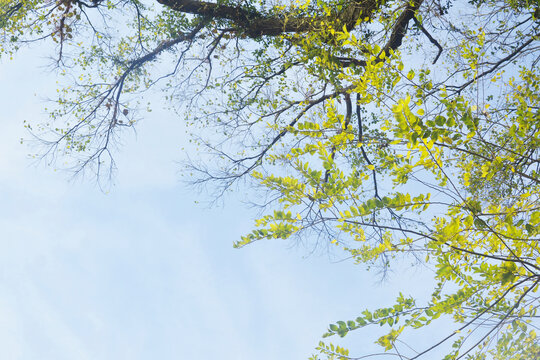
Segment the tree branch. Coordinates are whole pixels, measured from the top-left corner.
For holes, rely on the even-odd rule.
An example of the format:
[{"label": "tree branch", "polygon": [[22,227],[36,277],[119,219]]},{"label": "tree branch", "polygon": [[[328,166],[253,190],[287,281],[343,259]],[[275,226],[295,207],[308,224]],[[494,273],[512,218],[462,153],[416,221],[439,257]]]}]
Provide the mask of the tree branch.
[{"label": "tree branch", "polygon": [[433,38],[431,34],[427,31],[419,21],[415,15],[413,19],[418,28],[426,35],[432,44],[436,46],[439,50],[432,64],[435,64],[442,53],[443,49],[442,47],[437,40]]},{"label": "tree branch", "polygon": [[329,16],[302,16],[295,13],[282,13],[278,15],[274,15],[264,14],[256,10],[249,9],[239,6],[233,6],[194,0],[156,0],[161,4],[173,10],[185,13],[221,20],[231,20],[237,28],[253,39],[264,35],[269,36],[276,36],[285,33],[291,32],[296,33],[305,32],[316,29],[324,21],[331,21],[336,22],[340,29],[344,24],[349,31],[356,26],[359,19],[371,18],[372,14],[379,6],[378,1],[366,0],[356,0],[351,2],[337,14],[332,14]]}]

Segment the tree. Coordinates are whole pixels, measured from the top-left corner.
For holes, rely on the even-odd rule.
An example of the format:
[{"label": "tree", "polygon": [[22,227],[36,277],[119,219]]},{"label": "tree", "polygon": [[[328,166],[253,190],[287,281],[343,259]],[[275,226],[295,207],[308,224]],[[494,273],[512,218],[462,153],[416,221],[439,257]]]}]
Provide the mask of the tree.
[{"label": "tree", "polygon": [[[361,312],[357,318],[332,324],[324,336],[342,335],[378,324],[390,329],[376,340],[389,355],[405,359],[429,358],[442,353],[446,359],[531,359],[540,357],[537,310],[540,275],[539,200],[540,89],[539,46],[540,8],[537,2],[525,0],[443,0],[377,1],[365,0],[233,1],[162,0],[157,3],[134,0],[53,1],[13,0],[1,4],[2,54],[10,56],[20,47],[36,41],[53,41],[57,71],[66,78],[48,122],[26,125],[45,146],[43,157],[70,159],[74,171],[91,170],[105,177],[114,169],[111,147],[124,129],[137,125],[140,93],[161,84],[181,116],[192,126],[195,141],[213,160],[187,164],[198,185],[209,185],[219,196],[243,179],[264,193],[266,214],[257,221],[255,230],[234,245],[239,247],[264,239],[300,237],[341,249],[358,263],[377,267],[384,272],[400,258],[413,258],[418,266],[432,267],[437,284],[426,304],[402,295],[389,307]],[[438,318],[452,320],[455,328],[439,341],[413,350],[403,345],[412,329],[429,329]],[[370,355],[321,342],[313,358],[348,359]]]}]

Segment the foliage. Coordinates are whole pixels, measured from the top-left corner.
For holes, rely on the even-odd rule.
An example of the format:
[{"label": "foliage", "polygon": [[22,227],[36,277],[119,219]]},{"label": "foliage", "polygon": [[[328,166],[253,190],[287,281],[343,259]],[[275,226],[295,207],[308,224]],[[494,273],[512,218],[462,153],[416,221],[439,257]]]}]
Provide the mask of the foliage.
[{"label": "foliage", "polygon": [[[332,324],[324,336],[342,335],[375,325],[388,326],[388,332],[375,340],[388,354],[407,359],[430,358],[438,351],[447,359],[531,359],[540,357],[540,344],[536,334],[540,261],[539,149],[540,131],[539,4],[528,0],[410,1],[325,0],[288,2],[161,0],[159,4],[127,0],[62,1],[16,0],[0,2],[1,51],[9,57],[20,47],[39,40],[54,42],[58,72],[67,79],[47,122],[27,125],[46,147],[44,156],[69,158],[74,171],[94,170],[99,177],[115,169],[111,148],[122,129],[136,126],[141,92],[160,85],[193,129],[195,143],[212,155],[212,162],[187,164],[196,184],[210,185],[220,195],[242,178],[266,193],[266,214],[256,222],[256,228],[235,244],[238,248],[259,240],[301,237],[341,249],[358,263],[387,270],[400,258],[410,258],[433,269],[437,285],[426,303],[400,295],[392,306],[363,312],[356,319]],[[412,329],[429,329],[438,318],[452,321],[456,328],[438,342],[413,351],[403,345]],[[313,358],[350,359],[361,357],[340,346],[321,342]]]}]

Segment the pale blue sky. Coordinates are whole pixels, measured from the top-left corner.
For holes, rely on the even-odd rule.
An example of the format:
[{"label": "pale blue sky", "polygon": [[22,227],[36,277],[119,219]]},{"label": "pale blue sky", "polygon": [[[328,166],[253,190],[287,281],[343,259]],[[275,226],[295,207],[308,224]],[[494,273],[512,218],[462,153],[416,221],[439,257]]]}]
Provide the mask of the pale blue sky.
[{"label": "pale blue sky", "polygon": [[[240,204],[243,199],[233,194],[223,208],[209,209],[193,203],[198,197],[180,182],[178,161],[183,160],[184,130],[174,114],[157,110],[148,114],[138,128],[137,136],[127,133],[117,159],[119,170],[109,193],[102,193],[91,178],[68,181],[69,174],[41,165],[35,166],[27,155],[32,149],[19,143],[20,137],[28,137],[22,125],[25,119],[36,123],[45,118],[43,99],[54,92],[54,76],[38,66],[47,62],[28,51],[22,51],[14,61],[0,60],[0,106],[2,110],[0,140],[0,359],[48,360],[75,359],[258,359],[306,359],[313,351],[329,323],[356,317],[366,307],[390,305],[399,291],[397,284],[415,284],[421,288],[426,277],[412,271],[394,277],[380,287],[373,275],[348,262],[335,263],[339,258],[324,253],[307,257],[308,249],[280,241],[258,243],[240,250],[232,249],[232,242],[251,229],[254,213]],[[351,335],[347,342],[363,352],[368,350],[375,338]]]}]

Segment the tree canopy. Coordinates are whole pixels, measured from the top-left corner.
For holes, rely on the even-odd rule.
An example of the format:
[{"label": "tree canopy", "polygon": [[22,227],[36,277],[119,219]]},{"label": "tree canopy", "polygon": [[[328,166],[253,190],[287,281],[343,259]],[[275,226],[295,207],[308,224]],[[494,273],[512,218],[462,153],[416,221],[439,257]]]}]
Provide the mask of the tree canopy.
[{"label": "tree canopy", "polygon": [[[114,170],[113,148],[125,129],[136,127],[146,106],[141,94],[154,88],[160,91],[189,125],[201,155],[185,166],[196,184],[209,187],[218,196],[239,185],[257,189],[253,199],[266,209],[253,230],[234,245],[240,247],[260,240],[302,238],[314,245],[341,250],[355,262],[386,271],[404,258],[433,271],[436,286],[426,302],[401,294],[391,306],[351,313],[351,319],[331,324],[323,337],[342,336],[378,325],[389,329],[383,336],[372,339],[382,346],[385,355],[405,359],[429,359],[436,355],[448,359],[539,359],[540,345],[537,337],[540,271],[540,156],[540,5],[535,0],[323,0],[271,1],[121,0],[2,0],[0,7],[1,56],[13,57],[19,48],[43,41],[50,45],[55,68],[64,79],[47,121],[25,124],[44,147],[41,156],[51,160],[60,157],[75,171],[92,171],[105,178]],[[313,359],[357,359],[378,354],[364,354],[361,347],[349,350],[332,343],[320,342]],[[437,326],[437,320],[453,324],[447,335],[435,343],[406,346],[408,336]]]}]

